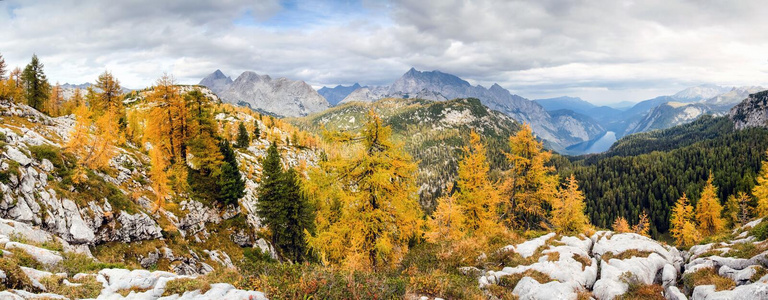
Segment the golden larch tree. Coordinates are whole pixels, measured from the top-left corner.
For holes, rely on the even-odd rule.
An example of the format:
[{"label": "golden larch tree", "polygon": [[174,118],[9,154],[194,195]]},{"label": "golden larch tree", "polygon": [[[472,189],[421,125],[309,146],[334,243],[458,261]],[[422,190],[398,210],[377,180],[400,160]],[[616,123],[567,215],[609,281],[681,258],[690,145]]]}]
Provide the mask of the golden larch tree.
[{"label": "golden larch tree", "polygon": [[149,152],[150,154],[151,165],[150,172],[150,178],[152,181],[151,185],[154,191],[156,197],[155,210],[165,208],[166,198],[169,194],[167,174],[165,170],[167,166],[167,162],[161,150],[154,146]]},{"label": "golden larch tree", "polygon": [[712,235],[718,233],[724,229],[725,225],[725,220],[721,217],[722,211],[722,206],[717,196],[717,189],[713,183],[713,176],[711,171],[709,177],[696,206],[695,217],[698,227],[702,234],[707,235]]},{"label": "golden larch tree", "polygon": [[617,217],[614,221],[612,225],[612,228],[614,232],[619,233],[627,233],[632,232],[630,228],[627,220],[623,217]]},{"label": "golden larch tree", "polygon": [[551,221],[557,231],[561,233],[568,233],[572,234],[583,233],[591,225],[584,212],[585,206],[583,193],[579,189],[578,183],[573,174],[566,181],[566,187],[560,190],[559,196],[552,201],[552,216]]},{"label": "golden larch tree", "polygon": [[362,143],[350,156],[338,157],[323,164],[324,172],[329,175],[330,180],[319,179],[323,185],[314,191],[322,190],[322,197],[311,196],[310,199],[319,199],[332,205],[319,205],[329,210],[318,211],[318,215],[336,215],[336,217],[317,217],[324,222],[317,224],[317,233],[308,239],[309,246],[317,252],[325,263],[344,266],[349,269],[368,270],[388,269],[396,265],[408,251],[408,240],[420,236],[423,226],[421,209],[419,208],[415,178],[416,166],[409,155],[404,152],[402,145],[396,144],[390,140],[391,129],[383,125],[378,115],[370,111],[361,137]]},{"label": "golden larch tree", "polygon": [[693,221],[693,205],[692,207],[685,193],[681,198],[678,199],[672,210],[672,214],[670,218],[670,233],[679,246],[692,246],[700,239],[700,235]]},{"label": "golden larch tree", "polygon": [[[75,123],[73,128],[69,135],[69,139],[64,147],[67,152],[74,154],[81,159],[89,152],[92,143],[91,130],[91,111],[83,104],[76,107],[74,112],[75,116]],[[72,177],[74,182],[77,183],[83,182],[86,178],[84,166],[82,163],[77,163]]]},{"label": "golden larch tree", "polygon": [[522,225],[528,228],[535,226],[545,219],[547,212],[545,206],[557,197],[557,188],[558,180],[553,167],[545,166],[552,156],[551,152],[543,151],[543,144],[535,138],[529,125],[525,123],[520,130],[508,140],[511,150],[506,156],[511,165],[509,170],[505,175],[503,186],[503,193],[505,213],[505,217],[509,225]]},{"label": "golden larch tree", "polygon": [[492,185],[488,177],[488,173],[490,168],[486,158],[486,150],[480,139],[480,135],[473,131],[470,134],[470,140],[468,146],[463,147],[464,156],[459,164],[458,171],[457,185],[459,192],[456,197],[456,201],[464,213],[465,228],[472,234],[479,234],[485,236],[492,234],[497,227],[498,221],[497,207],[499,202],[499,196],[496,190]]},{"label": "golden larch tree", "polygon": [[739,192],[738,195],[730,195],[726,203],[726,210],[725,215],[726,219],[730,226],[734,227],[738,226],[743,225],[749,221],[751,214],[752,208],[750,207],[751,197],[747,193],[743,192]]},{"label": "golden larch tree", "polygon": [[759,174],[757,178],[757,185],[753,188],[752,193],[757,201],[757,205],[754,212],[756,217],[763,217],[768,215],[768,160],[763,160],[761,166]]}]

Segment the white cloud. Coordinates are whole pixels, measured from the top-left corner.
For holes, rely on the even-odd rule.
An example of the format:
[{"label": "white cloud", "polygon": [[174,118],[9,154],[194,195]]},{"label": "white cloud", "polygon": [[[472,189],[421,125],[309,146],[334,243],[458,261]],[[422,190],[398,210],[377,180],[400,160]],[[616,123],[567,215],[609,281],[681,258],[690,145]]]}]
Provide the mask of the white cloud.
[{"label": "white cloud", "polygon": [[438,69],[486,86],[496,82],[530,98],[569,94],[600,102],[643,99],[702,83],[737,85],[768,85],[768,37],[763,32],[768,26],[768,11],[761,1],[523,1],[459,0],[378,2],[302,2],[285,4],[275,0],[177,1],[38,1],[0,0],[0,51],[11,66],[24,66],[33,52],[37,53],[45,64],[50,79],[63,82],[93,81],[98,74],[109,68],[126,86],[137,88],[151,84],[164,72],[173,73],[180,82],[194,83],[217,68],[234,77],[246,70],[304,80],[315,86],[342,84],[388,84],[412,66],[425,70]]}]

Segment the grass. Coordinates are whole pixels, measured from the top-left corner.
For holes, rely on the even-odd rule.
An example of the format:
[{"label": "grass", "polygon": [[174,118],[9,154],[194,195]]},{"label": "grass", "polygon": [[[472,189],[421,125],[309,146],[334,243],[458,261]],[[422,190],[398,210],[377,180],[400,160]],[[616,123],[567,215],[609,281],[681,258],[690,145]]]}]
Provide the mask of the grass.
[{"label": "grass", "polygon": [[590,257],[577,254],[574,254],[572,258],[577,261],[581,263],[583,266],[582,265],[582,270],[583,270],[587,267],[592,265],[592,260]]},{"label": "grass", "polygon": [[199,277],[197,278],[184,278],[172,280],[166,283],[165,290],[162,296],[169,296],[177,294],[181,296],[184,292],[196,290],[200,290],[201,294],[207,292],[211,287],[209,282],[204,278]]},{"label": "grass", "polygon": [[22,289],[31,292],[35,292],[39,290],[32,285],[31,281],[25,273],[21,270],[19,261],[16,258],[16,254],[12,257],[5,256],[0,259],[0,268],[5,274],[6,278],[0,286],[0,289]]},{"label": "grass", "polygon": [[756,272],[750,279],[750,280],[752,283],[756,282],[762,278],[764,276],[768,274],[768,269],[764,268],[766,267],[759,266],[755,266],[756,270]]},{"label": "grass", "polygon": [[641,251],[636,249],[632,249],[616,254],[612,252],[607,252],[602,255],[601,259],[607,262],[613,259],[623,260],[628,259],[635,257],[647,257],[654,252],[646,251]]},{"label": "grass", "polygon": [[637,276],[630,272],[626,272],[622,274],[620,279],[628,284],[628,291],[624,294],[617,297],[617,299],[624,300],[633,300],[637,299],[644,300],[664,300],[665,298],[663,295],[664,289],[662,286],[654,284],[650,285],[643,284],[637,277]]},{"label": "grass", "polygon": [[64,296],[71,299],[75,299],[94,298],[98,297],[103,287],[101,283],[97,281],[95,276],[86,276],[78,280],[68,280],[72,283],[81,284],[78,286],[72,286],[64,284],[63,280],[67,278],[54,275],[43,278],[39,281],[45,286],[48,292]]},{"label": "grass", "polygon": [[71,252],[62,253],[64,260],[55,267],[56,272],[64,272],[71,276],[78,273],[86,273],[104,269],[115,268],[127,269],[126,265],[122,263],[111,263],[99,262],[83,254]]},{"label": "grass", "polygon": [[121,295],[121,296],[126,297],[133,292],[134,293],[142,293],[151,290],[151,289],[140,288],[135,286],[127,289],[120,289],[115,292]]},{"label": "grass", "polygon": [[683,281],[685,286],[691,291],[695,286],[704,285],[715,285],[717,291],[728,290],[734,288],[736,284],[734,281],[728,278],[720,276],[714,268],[704,268],[692,273],[688,274],[683,277]]},{"label": "grass", "polygon": [[768,245],[764,244],[757,244],[750,242],[743,243],[739,243],[735,244],[730,248],[732,249],[723,255],[727,257],[742,258],[748,259],[753,257],[768,250]]}]

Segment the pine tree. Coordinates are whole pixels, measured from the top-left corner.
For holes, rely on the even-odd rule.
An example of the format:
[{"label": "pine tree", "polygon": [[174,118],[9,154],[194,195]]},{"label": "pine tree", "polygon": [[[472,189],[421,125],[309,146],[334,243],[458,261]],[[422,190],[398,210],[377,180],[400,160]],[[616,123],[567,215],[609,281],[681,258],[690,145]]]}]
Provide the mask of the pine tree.
[{"label": "pine tree", "polygon": [[522,128],[513,136],[509,140],[511,152],[505,155],[511,164],[511,169],[507,172],[503,186],[505,202],[504,207],[506,220],[509,225],[523,225],[529,229],[545,219],[546,215],[546,206],[557,197],[557,177],[553,173],[555,168],[546,166],[552,156],[551,152],[543,152],[543,144],[536,140],[529,125],[525,123]]},{"label": "pine tree", "polygon": [[280,155],[274,142],[267,150],[267,155],[262,162],[263,169],[261,183],[258,191],[259,199],[257,203],[257,213],[270,231],[272,243],[279,251],[281,257],[294,262],[304,261],[306,250],[305,232],[311,232],[313,228],[314,215],[307,199],[301,191],[298,174],[293,168],[283,173]]},{"label": "pine tree", "polygon": [[98,101],[92,104],[94,108],[101,112],[104,112],[110,109],[114,109],[114,112],[118,113],[121,118],[124,113],[124,109],[121,94],[122,96],[122,89],[119,82],[109,71],[106,71],[98,76],[96,83],[96,87],[101,91],[98,94]]},{"label": "pine tree", "polygon": [[703,190],[700,198],[696,206],[695,217],[698,224],[698,227],[702,234],[708,235],[713,235],[718,233],[724,229],[725,223],[721,216],[722,212],[722,207],[717,197],[717,190],[713,183],[713,176],[711,171],[706,185]]},{"label": "pine tree", "polygon": [[4,80],[5,78],[5,73],[7,72],[6,67],[7,69],[7,65],[4,58],[3,57],[1,53],[0,55],[0,81]]},{"label": "pine tree", "polygon": [[226,205],[232,205],[237,204],[239,199],[245,195],[245,183],[241,176],[238,167],[238,163],[234,152],[227,140],[222,140],[219,144],[221,152],[223,156],[223,161],[221,164],[221,172],[218,179],[219,192],[218,199],[219,203]]},{"label": "pine tree", "polygon": [[362,270],[384,270],[395,266],[407,252],[409,241],[419,236],[422,227],[421,212],[418,203],[415,179],[416,166],[403,150],[402,146],[391,141],[391,129],[382,125],[382,120],[371,110],[361,136],[362,144],[347,157],[337,156],[322,164],[324,170],[312,172],[311,181],[318,181],[308,187],[317,206],[322,209],[318,214],[317,233],[309,238],[309,244],[319,255],[323,262],[344,266],[349,269]]},{"label": "pine tree", "polygon": [[567,180],[566,188],[561,190],[559,196],[552,203],[552,217],[551,221],[559,233],[583,233],[590,226],[589,221],[584,212],[585,208],[584,197],[582,193],[579,189],[578,183],[572,174]]},{"label": "pine tree", "polygon": [[[260,128],[258,122],[254,121],[253,139],[255,140],[259,139],[261,134],[260,132]],[[261,116],[260,114],[259,116]]]},{"label": "pine tree", "polygon": [[700,238],[700,236],[693,221],[693,208],[690,204],[686,195],[685,194],[680,198],[678,199],[674,207],[673,206],[670,222],[670,233],[679,246],[693,246]]},{"label": "pine tree", "polygon": [[624,217],[617,217],[614,221],[612,227],[613,231],[617,233],[626,233],[631,232],[629,225],[627,221]]},{"label": "pine tree", "polygon": [[757,178],[757,185],[753,187],[752,193],[757,201],[757,206],[755,212],[756,217],[763,217],[768,215],[768,160],[763,160],[761,166],[759,174]]},{"label": "pine tree", "polygon": [[250,142],[250,137],[249,137],[247,129],[243,122],[240,122],[238,128],[238,133],[236,141],[236,147],[239,148],[247,148]]},{"label": "pine tree", "polygon": [[26,66],[22,74],[22,78],[24,83],[25,95],[28,105],[40,111],[42,111],[49,96],[50,85],[48,84],[47,79],[43,71],[43,65],[39,60],[37,56],[33,55],[31,62]]}]

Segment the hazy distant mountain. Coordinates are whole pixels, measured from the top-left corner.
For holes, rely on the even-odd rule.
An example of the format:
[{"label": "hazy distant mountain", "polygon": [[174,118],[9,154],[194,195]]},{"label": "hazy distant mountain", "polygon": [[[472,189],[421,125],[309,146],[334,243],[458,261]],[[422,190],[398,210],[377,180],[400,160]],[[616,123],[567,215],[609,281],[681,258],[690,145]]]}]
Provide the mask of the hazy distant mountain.
[{"label": "hazy distant mountain", "polygon": [[717,115],[717,112],[711,107],[705,104],[701,103],[666,102],[654,108],[636,124],[632,127],[627,129],[625,134],[629,134],[659,129],[664,129],[691,122],[703,115],[708,114],[712,114]]},{"label": "hazy distant mountain", "polygon": [[671,96],[673,98],[681,102],[690,102],[708,99],[727,92],[733,88],[709,84],[705,84],[698,86],[687,88]]},{"label": "hazy distant mountain", "polygon": [[512,94],[507,90],[496,84],[488,88],[481,86],[473,86],[466,81],[456,76],[438,71],[430,71],[422,72],[412,68],[389,86],[371,87],[363,87],[349,94],[341,103],[356,102],[371,102],[384,98],[418,98],[439,101],[444,101],[450,99],[471,97],[480,99],[483,104],[491,109],[505,113],[518,121],[530,124],[534,132],[541,138],[548,141],[550,146],[557,151],[563,150],[570,145],[601,136],[604,132],[594,133],[592,124],[579,124],[578,118],[554,120],[542,106],[525,98]]},{"label": "hazy distant mountain", "polygon": [[333,106],[337,105],[340,102],[351,93],[356,90],[362,87],[357,83],[353,84],[355,85],[350,86],[346,86],[338,85],[333,88],[329,88],[325,86],[318,90],[318,93],[322,96]]},{"label": "hazy distant mountain", "polygon": [[219,95],[222,92],[233,83],[232,79],[224,74],[218,68],[216,71],[202,79],[199,84],[207,87]]},{"label": "hazy distant mountain", "polygon": [[617,115],[621,115],[623,111],[607,106],[597,106],[578,97],[572,97],[564,96],[562,97],[543,99],[536,99],[534,101],[542,106],[549,112],[560,110],[569,110],[588,117],[595,121],[604,127],[609,125]]},{"label": "hazy distant mountain", "polygon": [[730,105],[732,106],[740,103],[750,95],[759,92],[766,90],[767,89],[760,86],[745,86],[743,87],[734,87],[729,91],[711,98],[704,101],[704,103],[711,105]]},{"label": "hazy distant mountain", "polygon": [[[302,81],[296,81],[283,78],[273,79],[267,75],[260,75],[249,71],[243,73],[230,84],[226,85],[219,95],[221,99],[225,102],[247,106],[255,110],[259,110],[277,115],[290,117],[305,116],[311,113],[322,111],[330,107],[329,103],[309,85]],[[218,70],[201,81],[200,85],[207,86],[213,90],[209,84],[215,87],[223,87],[217,83],[226,82],[227,77]]]}]

